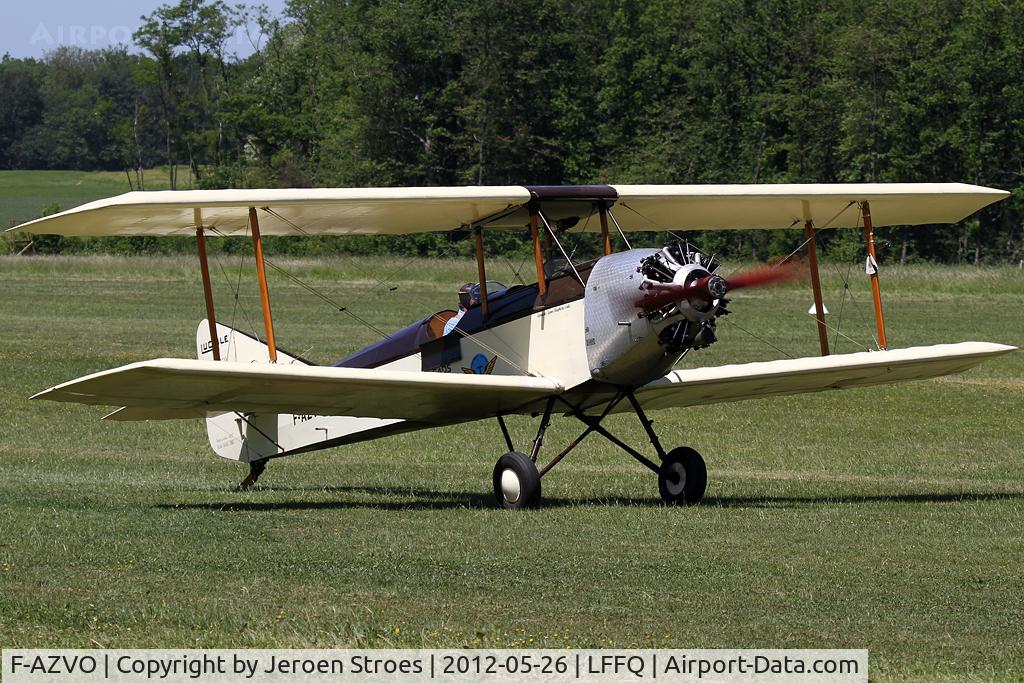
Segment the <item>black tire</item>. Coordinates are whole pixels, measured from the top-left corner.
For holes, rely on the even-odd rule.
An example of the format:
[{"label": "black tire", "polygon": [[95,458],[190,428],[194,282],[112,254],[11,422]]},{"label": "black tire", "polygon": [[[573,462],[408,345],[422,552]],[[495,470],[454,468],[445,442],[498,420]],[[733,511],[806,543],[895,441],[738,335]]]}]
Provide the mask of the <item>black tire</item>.
[{"label": "black tire", "polygon": [[695,505],[701,501],[705,493],[707,482],[707,470],[702,456],[692,448],[680,447],[669,452],[661,463],[658,479],[660,495],[667,505]]},{"label": "black tire", "polygon": [[541,479],[535,464],[524,454],[512,451],[505,454],[497,461],[493,473],[493,484],[495,496],[499,505],[506,509],[523,509],[537,506],[541,496]]}]

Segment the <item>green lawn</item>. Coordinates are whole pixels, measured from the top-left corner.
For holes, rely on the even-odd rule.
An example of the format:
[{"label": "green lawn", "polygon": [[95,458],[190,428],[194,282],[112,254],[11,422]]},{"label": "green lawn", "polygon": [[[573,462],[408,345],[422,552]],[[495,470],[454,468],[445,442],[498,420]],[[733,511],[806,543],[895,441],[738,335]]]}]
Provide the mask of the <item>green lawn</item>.
[{"label": "green lawn", "polygon": [[[704,505],[671,510],[660,505],[654,476],[598,437],[587,441],[544,480],[544,508],[512,514],[492,507],[489,474],[503,447],[497,424],[487,422],[406,435],[272,462],[257,491],[233,491],[245,471],[210,454],[201,422],[103,424],[103,409],[26,400],[33,392],[86,373],[145,358],[192,355],[196,323],[204,313],[198,273],[191,259],[5,258],[0,387],[0,646],[444,646],[869,647],[873,680],[1020,680],[1024,675],[1024,352],[1002,357],[962,376],[890,387],[744,402],[652,414],[666,445],[690,444],[706,456],[710,480]],[[923,268],[882,271],[892,346],[976,339],[1020,345],[1024,338],[1024,274],[1020,270]],[[455,285],[475,277],[472,263],[359,259],[285,263],[293,272],[385,330],[451,304]],[[738,293],[713,348],[688,356],[689,363],[716,364],[817,352],[806,284],[780,288]],[[319,362],[329,362],[376,338],[373,332],[271,273],[271,293],[281,345]],[[230,290],[240,269],[235,257],[214,266],[220,316],[244,330],[261,323],[251,264],[244,261],[237,311]],[[843,313],[841,352],[865,346],[873,328],[867,284],[856,266]],[[610,417],[609,426],[641,448],[648,445],[634,417]],[[579,432],[569,421],[556,421],[545,442],[551,454]],[[825,268],[826,301],[838,325],[840,270]],[[535,422],[522,417],[511,424],[517,443],[532,438]],[[373,276],[385,272],[393,289],[374,285]]]},{"label": "green lawn", "polygon": [[[0,230],[5,229],[40,216],[44,208],[56,203],[63,210],[94,200],[131,191],[128,177],[124,172],[0,170]],[[166,169],[152,169],[146,171],[144,176],[145,190],[168,190],[169,184]],[[182,182],[187,183],[187,169],[181,169]],[[133,174],[131,182],[136,182]]]}]

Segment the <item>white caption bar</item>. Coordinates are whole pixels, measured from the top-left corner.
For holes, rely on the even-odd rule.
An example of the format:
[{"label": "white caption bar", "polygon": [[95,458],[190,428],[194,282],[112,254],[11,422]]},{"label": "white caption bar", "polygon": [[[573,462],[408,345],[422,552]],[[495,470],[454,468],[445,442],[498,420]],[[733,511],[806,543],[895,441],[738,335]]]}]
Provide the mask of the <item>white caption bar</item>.
[{"label": "white caption bar", "polygon": [[367,680],[402,683],[430,681],[508,681],[525,683],[585,680],[612,683],[646,681],[687,682],[826,683],[868,683],[868,650],[721,649],[715,650],[621,650],[483,649],[361,650],[186,649],[174,650],[146,649],[4,649],[2,677],[5,683],[77,682],[116,681],[121,682],[244,683],[265,681],[314,682]]}]

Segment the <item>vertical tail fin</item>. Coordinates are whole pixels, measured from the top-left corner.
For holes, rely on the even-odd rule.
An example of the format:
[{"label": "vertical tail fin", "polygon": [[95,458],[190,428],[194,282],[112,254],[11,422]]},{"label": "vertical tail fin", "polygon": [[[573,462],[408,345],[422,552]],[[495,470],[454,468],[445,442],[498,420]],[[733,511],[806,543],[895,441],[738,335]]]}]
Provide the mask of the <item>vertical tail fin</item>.
[{"label": "vertical tail fin", "polygon": [[[207,428],[210,445],[219,456],[229,459],[251,462],[279,454],[283,451],[279,431],[280,417],[292,418],[275,414],[241,415],[233,412],[207,416]],[[256,338],[238,330],[218,323],[216,327],[219,345],[219,353],[221,361],[249,363],[270,363],[268,346]],[[208,320],[204,319],[199,324],[196,335],[197,359],[214,361]],[[278,364],[310,364],[278,349]]]},{"label": "vertical tail fin", "polygon": [[[216,326],[221,360],[236,362],[269,362],[269,351],[267,345],[256,338],[243,332],[219,323]],[[196,335],[197,359],[202,360],[213,360],[213,354],[208,322],[205,318],[200,322]],[[285,352],[277,348],[278,364],[290,364],[297,363],[307,365],[313,364],[300,357]]]}]

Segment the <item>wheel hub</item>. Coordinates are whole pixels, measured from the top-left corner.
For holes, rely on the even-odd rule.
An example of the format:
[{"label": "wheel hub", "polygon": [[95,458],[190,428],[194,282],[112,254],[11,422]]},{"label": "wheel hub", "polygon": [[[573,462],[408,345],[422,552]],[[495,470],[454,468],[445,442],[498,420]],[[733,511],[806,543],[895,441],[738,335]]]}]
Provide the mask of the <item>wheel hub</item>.
[{"label": "wheel hub", "polygon": [[510,469],[504,469],[501,475],[501,487],[503,495],[506,501],[513,504],[517,502],[521,495],[521,484],[517,475]]},{"label": "wheel hub", "polygon": [[669,493],[674,496],[680,494],[684,491],[686,483],[686,471],[684,467],[681,463],[675,462],[670,465],[666,480],[666,487]]}]

